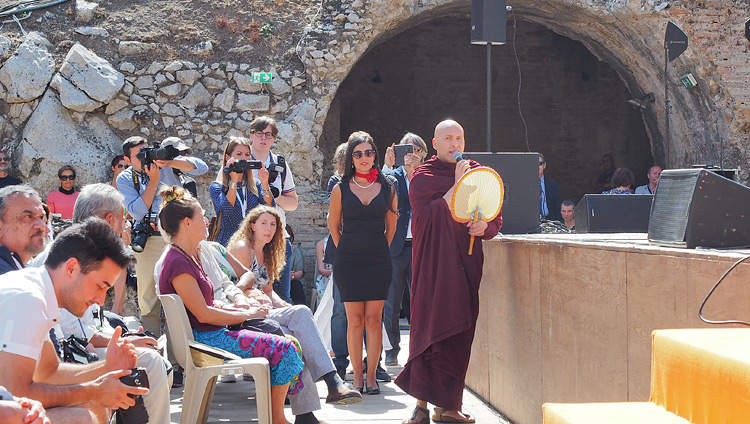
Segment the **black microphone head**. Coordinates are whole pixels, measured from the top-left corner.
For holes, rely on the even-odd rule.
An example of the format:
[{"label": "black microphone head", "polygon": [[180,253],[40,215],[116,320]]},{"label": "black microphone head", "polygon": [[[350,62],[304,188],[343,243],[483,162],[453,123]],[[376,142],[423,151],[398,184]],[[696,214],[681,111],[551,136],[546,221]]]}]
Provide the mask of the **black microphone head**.
[{"label": "black microphone head", "polygon": [[462,153],[458,151],[455,151],[452,156],[454,160],[458,161],[456,162],[463,160]]}]

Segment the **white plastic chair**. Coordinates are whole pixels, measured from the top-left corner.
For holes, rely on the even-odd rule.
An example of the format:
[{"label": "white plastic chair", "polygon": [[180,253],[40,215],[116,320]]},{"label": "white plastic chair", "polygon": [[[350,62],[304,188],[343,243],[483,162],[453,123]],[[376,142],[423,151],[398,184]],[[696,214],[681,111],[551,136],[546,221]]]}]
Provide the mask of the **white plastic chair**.
[{"label": "white plastic chair", "polygon": [[[271,424],[270,366],[266,358],[254,358],[231,360],[227,361],[220,365],[202,366],[197,366],[192,358],[190,345],[201,345],[195,342],[183,302],[179,296],[175,294],[170,295],[159,295],[170,330],[170,337],[171,347],[179,364],[185,371],[184,395],[180,420],[180,424],[206,423],[211,405],[218,376],[223,375],[250,373],[255,383],[258,418],[259,424]],[[235,356],[226,351],[228,357]]]}]

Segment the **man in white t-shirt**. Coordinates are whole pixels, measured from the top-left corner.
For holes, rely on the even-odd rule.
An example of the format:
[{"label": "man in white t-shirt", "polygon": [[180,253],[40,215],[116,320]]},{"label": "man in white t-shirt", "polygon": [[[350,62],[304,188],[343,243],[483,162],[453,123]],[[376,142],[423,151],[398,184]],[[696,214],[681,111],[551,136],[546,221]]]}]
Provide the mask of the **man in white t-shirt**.
[{"label": "man in white t-shirt", "polygon": [[[263,162],[269,171],[269,183],[275,199],[276,208],[282,217],[282,226],[286,225],[285,212],[297,210],[298,204],[298,199],[291,170],[285,159],[271,152],[271,148],[278,134],[278,125],[274,119],[266,116],[261,116],[253,120],[250,125],[251,152],[253,159]],[[286,264],[280,276],[279,281],[274,283],[274,291],[285,301],[291,304],[291,284],[290,261],[292,246],[288,235],[285,231],[286,243]],[[258,179],[257,170],[254,170],[254,179]]]},{"label": "man in white t-shirt", "polygon": [[120,337],[121,329],[116,329],[109,344],[106,360],[87,365],[66,364],[60,363],[49,336],[49,331],[60,319],[59,307],[64,307],[80,317],[90,304],[103,302],[107,291],[121,275],[134,257],[106,222],[96,217],[83,223],[74,225],[59,235],[53,244],[44,267],[13,271],[0,276],[0,384],[16,396],[31,398],[41,402],[52,422],[71,423],[107,423],[112,409],[131,407],[136,401],[128,395],[146,395],[149,389],[129,386],[119,381],[136,365],[135,346]]}]

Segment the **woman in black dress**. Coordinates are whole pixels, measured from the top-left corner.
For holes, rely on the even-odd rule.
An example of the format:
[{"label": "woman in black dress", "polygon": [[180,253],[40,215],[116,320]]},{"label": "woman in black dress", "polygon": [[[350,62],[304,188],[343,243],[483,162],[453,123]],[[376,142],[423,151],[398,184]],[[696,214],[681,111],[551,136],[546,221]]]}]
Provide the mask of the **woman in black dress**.
[{"label": "woman in black dress", "polygon": [[[341,182],[333,188],[330,199],[328,225],[333,241],[338,248],[333,270],[333,277],[345,306],[348,323],[347,338],[350,359],[354,373],[354,387],[368,394],[379,394],[380,390],[376,380],[376,372],[382,344],[382,309],[390,287],[392,269],[389,248],[395,232],[397,219],[397,201],[393,183],[378,171],[380,167],[377,151],[371,136],[365,132],[359,131],[351,134],[348,141],[345,167]],[[362,344],[363,332],[366,328],[368,363],[366,381],[363,381]]]}]

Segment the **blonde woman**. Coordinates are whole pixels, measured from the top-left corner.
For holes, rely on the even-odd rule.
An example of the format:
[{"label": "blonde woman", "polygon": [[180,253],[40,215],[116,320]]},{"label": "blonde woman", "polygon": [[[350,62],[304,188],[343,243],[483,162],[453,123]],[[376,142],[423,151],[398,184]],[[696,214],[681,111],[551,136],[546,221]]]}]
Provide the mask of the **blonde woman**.
[{"label": "blonde woman", "polygon": [[238,228],[249,211],[260,204],[266,204],[275,205],[268,181],[269,173],[262,163],[258,173],[258,181],[254,180],[252,169],[236,170],[231,169],[244,161],[252,161],[250,142],[247,138],[231,137],[224,150],[223,161],[216,180],[210,184],[209,191],[216,215],[221,217],[220,222],[220,231],[216,241],[226,246],[230,238]]}]

